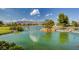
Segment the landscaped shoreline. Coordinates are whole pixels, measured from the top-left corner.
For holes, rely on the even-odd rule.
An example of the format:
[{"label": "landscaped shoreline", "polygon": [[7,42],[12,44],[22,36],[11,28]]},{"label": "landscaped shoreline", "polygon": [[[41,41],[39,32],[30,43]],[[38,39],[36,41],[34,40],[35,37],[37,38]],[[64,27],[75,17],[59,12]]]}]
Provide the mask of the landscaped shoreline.
[{"label": "landscaped shoreline", "polygon": [[[59,29],[51,28],[52,29],[47,28],[43,28],[39,30],[43,32],[68,32],[79,33],[78,31],[72,28],[68,29],[70,28],[62,29],[57,28]],[[50,31],[48,31],[48,30],[49,30]]]}]

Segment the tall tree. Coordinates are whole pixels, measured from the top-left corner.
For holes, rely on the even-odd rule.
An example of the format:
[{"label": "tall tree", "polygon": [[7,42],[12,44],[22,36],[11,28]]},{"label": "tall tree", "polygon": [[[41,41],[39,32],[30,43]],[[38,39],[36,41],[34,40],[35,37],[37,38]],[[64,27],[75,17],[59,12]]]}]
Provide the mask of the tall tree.
[{"label": "tall tree", "polygon": [[0,22],[0,26],[4,25],[4,24],[1,20]]},{"label": "tall tree", "polygon": [[44,23],[44,27],[48,28],[52,28],[53,24],[54,26],[54,21],[51,19],[47,19]]},{"label": "tall tree", "polygon": [[69,25],[69,20],[68,16],[64,15],[64,13],[60,13],[58,17],[58,24],[61,25],[65,26]]},{"label": "tall tree", "polygon": [[77,27],[78,25],[79,24],[75,21],[72,21],[71,25],[72,23],[72,26]]}]

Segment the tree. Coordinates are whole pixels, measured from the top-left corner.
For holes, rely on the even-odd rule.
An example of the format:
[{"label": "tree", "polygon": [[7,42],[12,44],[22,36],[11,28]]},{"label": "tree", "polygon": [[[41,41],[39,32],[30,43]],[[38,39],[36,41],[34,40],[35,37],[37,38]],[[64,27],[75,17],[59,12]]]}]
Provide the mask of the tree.
[{"label": "tree", "polygon": [[47,28],[52,28],[53,24],[54,26],[54,21],[51,19],[47,19],[44,23],[44,27]]},{"label": "tree", "polygon": [[2,26],[4,24],[1,20],[0,22],[0,26]]},{"label": "tree", "polygon": [[71,25],[72,23],[72,26],[77,27],[78,25],[79,24],[75,21],[72,21]]},{"label": "tree", "polygon": [[58,23],[59,25],[68,26],[69,24],[69,20],[68,16],[64,15],[64,13],[60,13],[58,17]]},{"label": "tree", "polygon": [[2,20],[1,22],[0,20],[0,24],[3,24]]},{"label": "tree", "polygon": [[18,31],[24,31],[24,28],[21,26],[17,26],[16,29]]}]

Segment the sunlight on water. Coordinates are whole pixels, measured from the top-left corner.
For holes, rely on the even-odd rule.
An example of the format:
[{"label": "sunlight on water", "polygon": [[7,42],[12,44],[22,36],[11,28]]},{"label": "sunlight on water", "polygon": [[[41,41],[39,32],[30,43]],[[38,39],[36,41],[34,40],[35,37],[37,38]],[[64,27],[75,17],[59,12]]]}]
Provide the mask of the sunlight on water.
[{"label": "sunlight on water", "polygon": [[36,34],[35,36],[33,31],[30,31],[29,33],[29,37],[33,42],[37,42],[38,41],[38,37],[37,39]]},{"label": "sunlight on water", "polygon": [[28,36],[30,37],[30,38],[33,42],[37,42],[38,41],[36,37],[33,35]]}]

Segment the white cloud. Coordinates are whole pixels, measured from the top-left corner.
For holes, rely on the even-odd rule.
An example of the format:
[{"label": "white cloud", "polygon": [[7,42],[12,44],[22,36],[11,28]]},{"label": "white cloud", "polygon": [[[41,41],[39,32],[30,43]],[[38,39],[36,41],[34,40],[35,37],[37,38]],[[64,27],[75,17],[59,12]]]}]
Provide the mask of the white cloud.
[{"label": "white cloud", "polygon": [[54,16],[52,15],[54,14],[50,13],[45,15],[46,17],[49,16]]},{"label": "white cloud", "polygon": [[34,15],[39,15],[40,13],[38,9],[35,9],[29,14],[33,16]]},{"label": "white cloud", "polygon": [[22,21],[36,21],[33,19],[21,18],[22,19],[18,19],[10,20],[12,19],[3,20],[5,19],[0,19],[0,21],[3,21],[5,23],[15,22]]},{"label": "white cloud", "polygon": [[24,18],[16,20],[17,21],[33,21],[35,20]]}]

